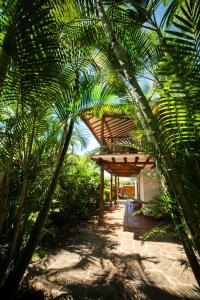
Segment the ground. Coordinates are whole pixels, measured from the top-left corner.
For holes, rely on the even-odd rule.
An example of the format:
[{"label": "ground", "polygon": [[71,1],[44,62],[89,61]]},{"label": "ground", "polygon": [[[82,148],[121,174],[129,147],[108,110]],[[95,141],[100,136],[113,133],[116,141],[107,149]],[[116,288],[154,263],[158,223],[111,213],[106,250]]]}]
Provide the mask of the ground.
[{"label": "ground", "polygon": [[127,207],[121,204],[114,211],[106,213],[106,223],[104,227],[99,227],[95,222],[79,229],[79,233],[74,232],[73,236],[67,239],[65,237],[56,250],[52,250],[52,253],[41,260],[30,265],[29,272],[32,277],[32,285],[36,288],[45,291],[46,299],[100,300],[147,299],[158,300],[175,299],[200,299],[196,282],[190,269],[185,267],[187,260],[181,245],[173,240],[149,241],[142,243],[139,238],[140,234],[140,229],[145,230],[148,223],[141,219],[142,228],[138,227],[140,216],[135,217],[131,215]]}]

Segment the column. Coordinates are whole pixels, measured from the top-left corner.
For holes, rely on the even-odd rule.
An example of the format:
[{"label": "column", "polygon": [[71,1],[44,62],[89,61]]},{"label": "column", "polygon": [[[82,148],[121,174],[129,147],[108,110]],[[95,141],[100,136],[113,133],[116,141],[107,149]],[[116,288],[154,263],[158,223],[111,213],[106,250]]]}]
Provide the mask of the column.
[{"label": "column", "polygon": [[100,167],[100,187],[99,204],[99,215],[98,224],[101,226],[105,225],[104,224],[104,168],[103,163]]},{"label": "column", "polygon": [[112,206],[113,197],[113,192],[112,194],[113,186],[113,177],[111,173],[110,178],[110,206],[109,207],[111,211],[112,209],[113,204]]},{"label": "column", "polygon": [[117,193],[118,195],[117,190],[117,176],[115,176],[115,199],[114,204],[117,205]]},{"label": "column", "polygon": [[119,190],[119,177],[117,177],[117,191],[116,200],[118,200],[119,196],[118,198]]},{"label": "column", "polygon": [[[100,187],[99,204],[99,215],[98,224],[101,226],[105,225],[104,224],[104,166],[102,161],[100,161]],[[101,123],[101,146],[105,145],[104,144],[104,116],[102,116]]]},{"label": "column", "polygon": [[136,176],[135,179],[135,194],[134,198],[137,199],[138,199],[138,180]]}]

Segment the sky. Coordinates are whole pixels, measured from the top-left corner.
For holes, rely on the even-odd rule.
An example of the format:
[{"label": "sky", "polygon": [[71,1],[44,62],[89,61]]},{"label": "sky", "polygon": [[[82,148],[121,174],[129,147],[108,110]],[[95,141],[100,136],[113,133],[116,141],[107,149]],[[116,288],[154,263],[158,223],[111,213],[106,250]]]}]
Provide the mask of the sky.
[{"label": "sky", "polygon": [[94,150],[94,149],[99,147],[100,146],[96,139],[92,136],[91,136],[89,144],[87,148],[87,151],[91,151]]}]

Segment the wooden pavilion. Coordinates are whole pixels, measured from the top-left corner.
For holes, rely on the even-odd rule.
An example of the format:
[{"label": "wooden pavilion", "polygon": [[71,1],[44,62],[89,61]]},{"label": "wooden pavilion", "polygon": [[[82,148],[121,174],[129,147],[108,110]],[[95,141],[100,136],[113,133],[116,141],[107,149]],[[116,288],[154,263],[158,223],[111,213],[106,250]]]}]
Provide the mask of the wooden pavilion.
[{"label": "wooden pavilion", "polygon": [[130,118],[126,116],[117,114],[110,114],[102,115],[102,118],[89,114],[83,114],[83,120],[101,146],[101,150],[91,157],[100,167],[101,173],[99,207],[99,224],[104,224],[104,203],[103,199],[104,191],[104,170],[111,174],[110,189],[111,190],[110,197],[110,208],[112,208],[113,198],[113,176],[115,179],[115,192],[117,198],[117,192],[119,188],[119,177],[126,177],[137,176],[141,171],[143,169],[150,170],[156,165],[150,156],[138,151],[131,146],[133,139],[132,137],[134,133],[135,127],[134,121]]}]

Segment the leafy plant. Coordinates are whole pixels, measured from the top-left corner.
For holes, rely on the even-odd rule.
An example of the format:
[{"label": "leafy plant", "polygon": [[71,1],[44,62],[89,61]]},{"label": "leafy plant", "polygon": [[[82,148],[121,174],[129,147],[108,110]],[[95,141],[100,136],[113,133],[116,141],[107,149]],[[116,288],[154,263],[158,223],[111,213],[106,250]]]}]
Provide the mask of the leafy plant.
[{"label": "leafy plant", "polygon": [[172,210],[173,201],[172,200],[168,194],[162,194],[160,195],[154,195],[152,199],[146,204],[145,203],[145,207],[141,209],[143,213],[145,213],[155,218],[165,218],[171,220],[171,216]]},{"label": "leafy plant", "polygon": [[78,223],[85,220],[89,219],[96,214],[98,205],[99,189],[99,173],[97,168],[94,164],[90,159],[86,157],[70,156],[62,171],[59,182],[59,187],[56,193],[55,197],[57,201],[56,209],[59,209],[60,213],[65,217],[67,223]]}]

